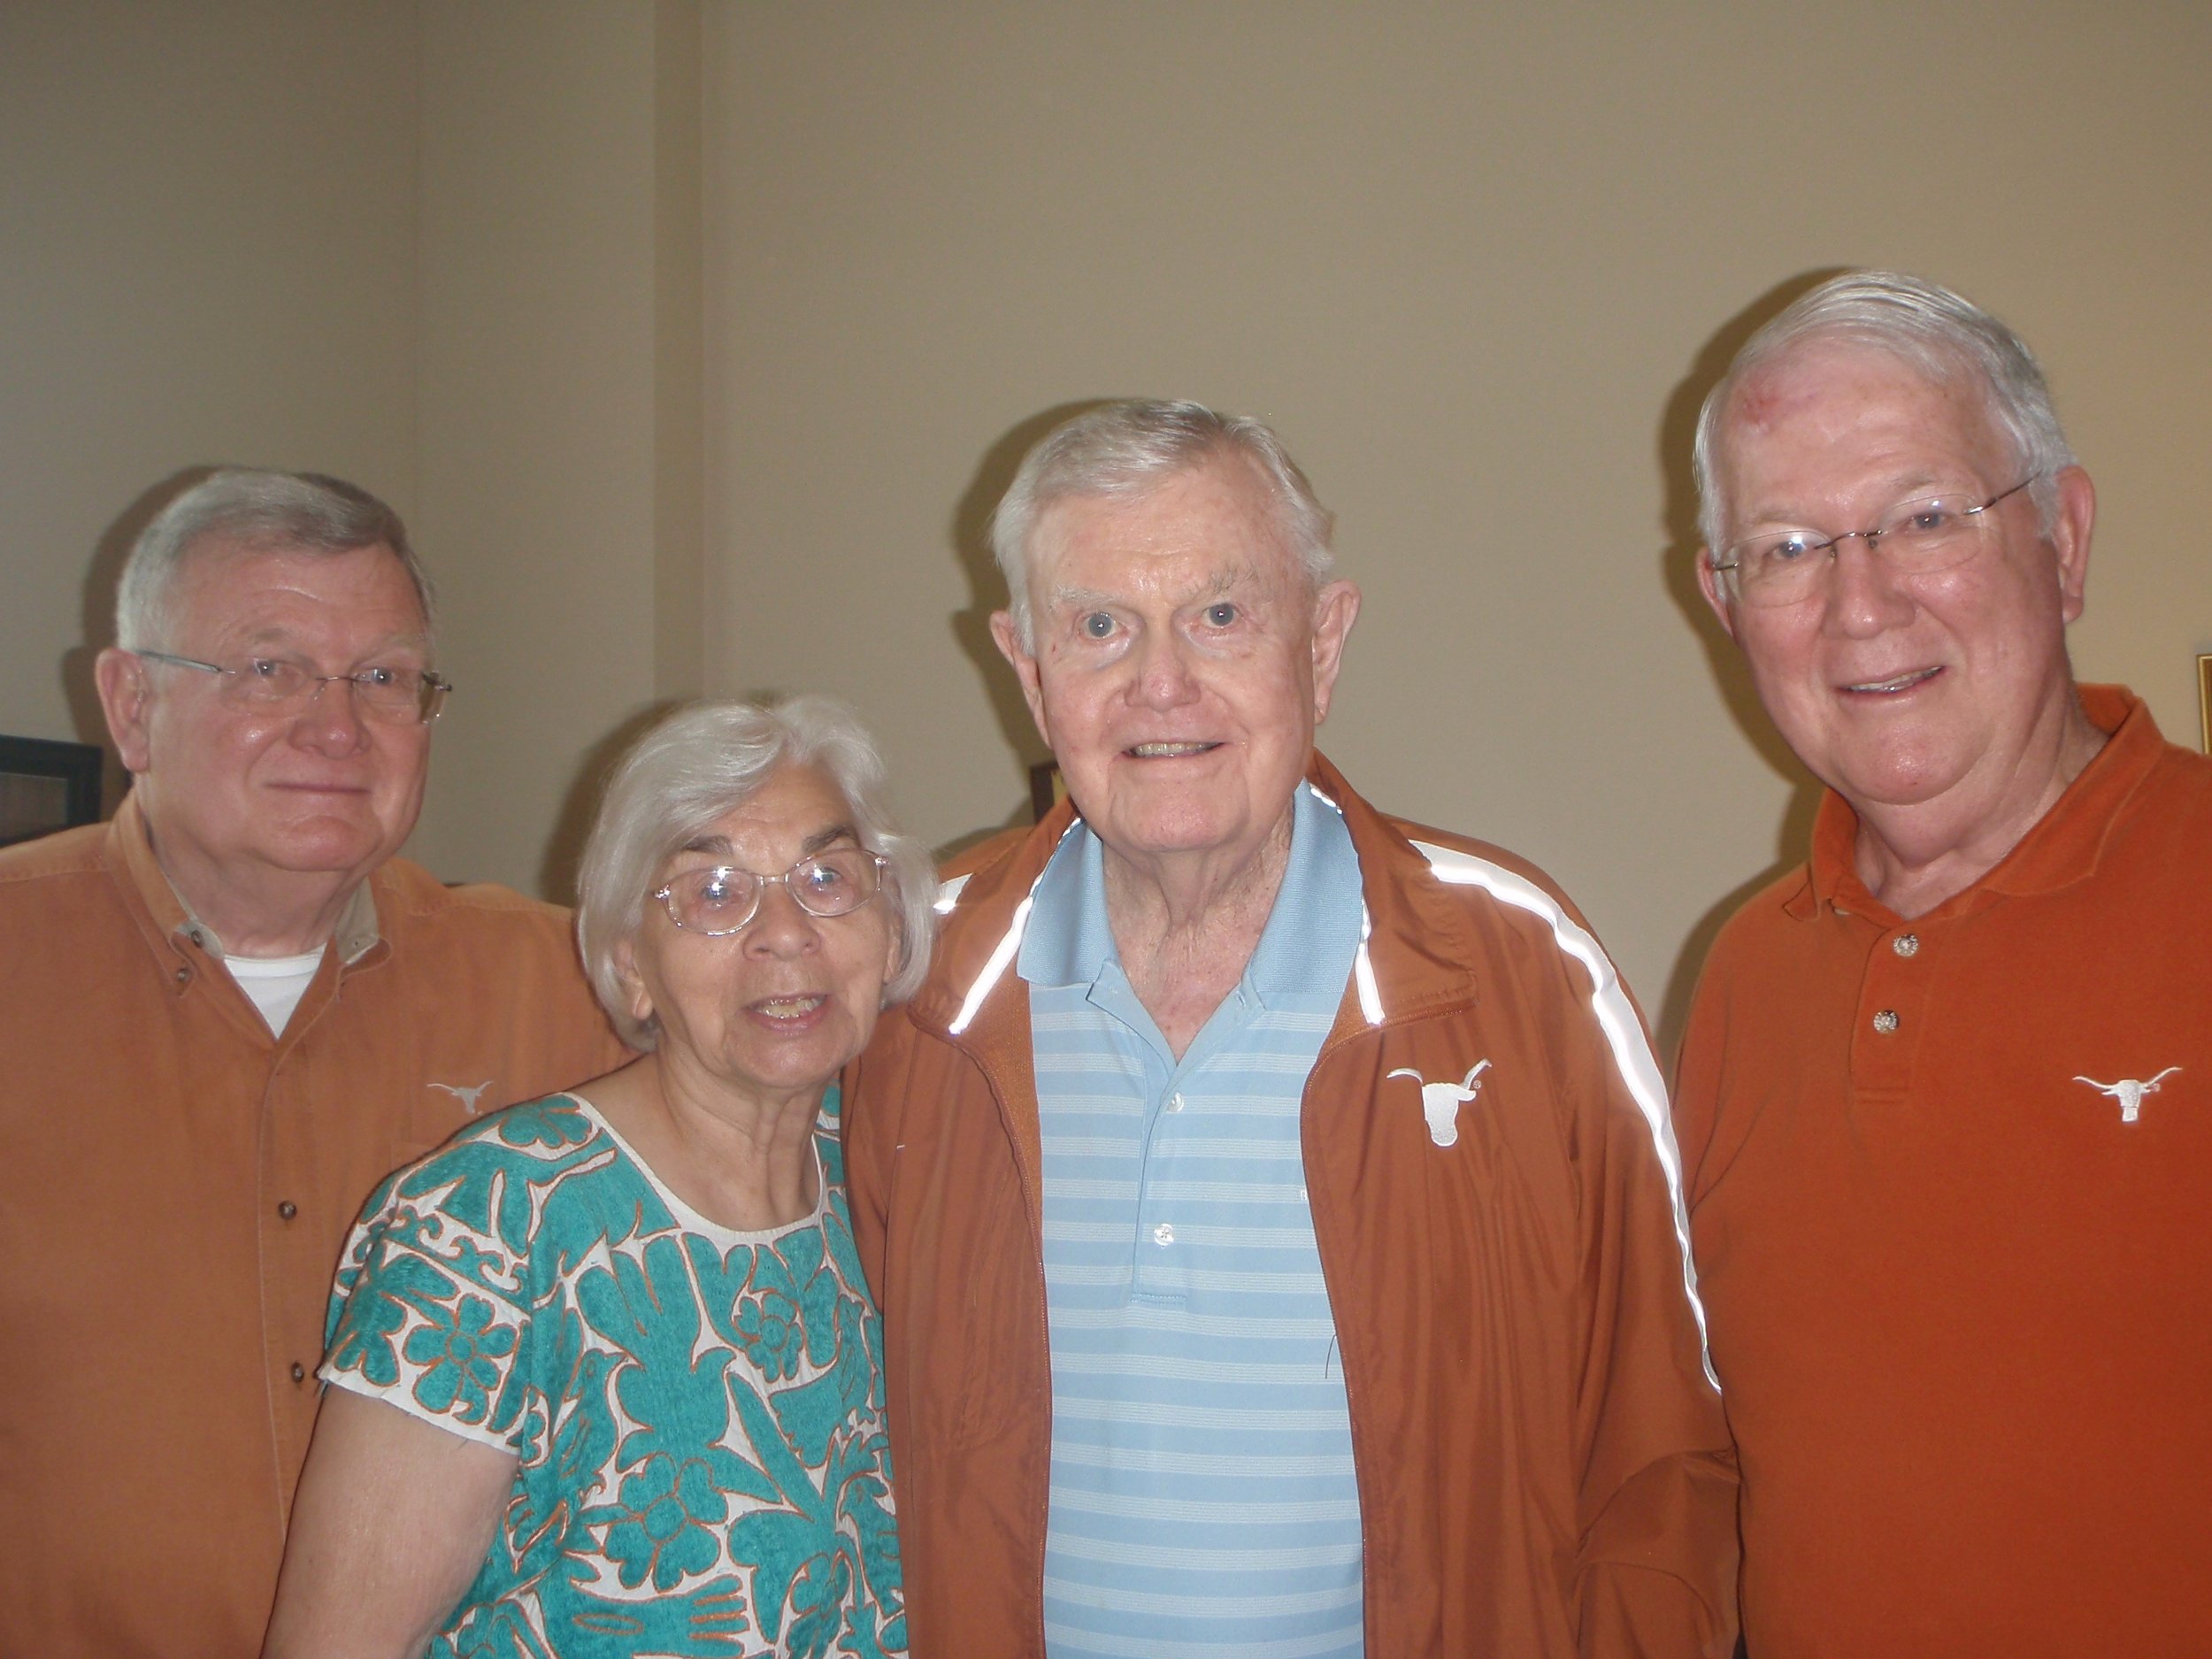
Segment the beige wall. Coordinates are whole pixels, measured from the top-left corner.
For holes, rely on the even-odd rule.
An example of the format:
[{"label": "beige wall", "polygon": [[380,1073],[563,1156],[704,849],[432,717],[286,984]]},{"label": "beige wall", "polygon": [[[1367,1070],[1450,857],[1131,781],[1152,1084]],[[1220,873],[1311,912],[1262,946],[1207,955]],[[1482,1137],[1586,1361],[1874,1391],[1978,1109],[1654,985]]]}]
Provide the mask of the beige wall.
[{"label": "beige wall", "polygon": [[2212,19],[2188,3],[1958,8],[1854,0],[1805,15],[1746,0],[1657,9],[1314,5],[627,4],[448,0],[439,4],[0,7],[0,730],[68,736],[82,719],[63,690],[143,490],[188,465],[237,457],[349,472],[408,510],[446,593],[446,662],[459,682],[417,850],[442,872],[558,889],[596,763],[642,708],[687,690],[821,687],[849,695],[885,737],[908,818],[941,843],[1016,814],[1033,740],[985,643],[980,521],[1024,441],[1069,403],[1133,391],[1191,396],[1275,419],[1340,514],[1342,561],[1369,597],[1326,745],[1379,802],[1535,856],[1578,895],[1653,1010],[1678,1016],[1690,964],[1726,897],[1798,845],[1807,799],[1690,599],[1682,455],[1691,404],[1754,310],[1810,271],[1893,262],[1950,280],[2018,323],[2042,351],[2104,503],[2079,668],[2139,686],[2172,734],[2194,733],[2191,653],[2212,648],[2212,561],[2199,545],[2212,327],[2198,296],[2212,252]]},{"label": "beige wall", "polygon": [[697,176],[696,7],[517,3],[423,8],[420,326],[418,354],[421,502],[414,528],[437,566],[442,595],[442,657],[460,689],[438,733],[428,803],[411,850],[449,879],[486,878],[565,896],[607,752],[656,698],[699,690]]},{"label": "beige wall", "polygon": [[[1731,664],[1691,600],[1683,474],[1686,419],[1715,367],[1709,347],[1775,286],[1839,264],[1895,263],[1949,280],[2016,321],[2043,351],[2106,504],[2078,665],[2142,688],[2170,733],[2194,741],[2191,653],[2212,648],[2212,561],[2200,544],[2212,342],[2202,292],[2212,261],[2212,19],[2193,4],[1954,8],[1867,2],[1799,11],[1747,1],[1658,8],[1213,5],[732,7],[711,12],[707,71],[710,537],[727,618],[709,676],[718,687],[824,685],[854,698],[887,739],[908,816],[941,841],[1009,814],[1023,797],[1004,676],[980,645],[978,518],[1041,412],[1108,394],[1186,395],[1274,419],[1340,515],[1340,553],[1368,599],[1325,743],[1367,793],[1398,811],[1494,839],[1542,862],[1581,900],[1652,1011],[1678,1019],[1686,960],[1729,895],[1799,846],[1808,794],[1742,707]],[[825,583],[841,593],[836,626],[818,621]]]},{"label": "beige wall", "polygon": [[88,669],[93,651],[111,640],[114,576],[130,541],[188,470],[226,461],[319,468],[353,476],[407,510],[414,494],[415,33],[411,10],[232,4],[196,9],[83,0],[83,4],[0,5],[0,733],[90,741],[103,736]]}]

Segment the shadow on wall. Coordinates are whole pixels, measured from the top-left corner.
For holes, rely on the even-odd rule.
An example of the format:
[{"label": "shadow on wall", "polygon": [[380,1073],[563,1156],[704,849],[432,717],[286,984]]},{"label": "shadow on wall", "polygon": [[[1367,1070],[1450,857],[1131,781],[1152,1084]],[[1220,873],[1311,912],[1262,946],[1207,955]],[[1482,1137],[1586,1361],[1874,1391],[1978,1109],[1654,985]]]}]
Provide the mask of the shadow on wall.
[{"label": "shadow on wall", "polygon": [[102,817],[109,817],[120,803],[129,780],[114,749],[98,696],[94,668],[100,652],[115,642],[115,604],[121,571],[135,541],[150,521],[174,499],[219,469],[204,465],[181,469],[141,492],[104,529],[96,541],[81,588],[81,642],[65,650],[58,664],[58,676],[77,740],[103,749]]},{"label": "shadow on wall", "polygon": [[[990,545],[990,523],[993,512],[1029,449],[1060,423],[1112,400],[1095,397],[1056,405],[1016,423],[988,447],[956,506],[948,529],[952,550],[967,580],[973,603],[949,618],[957,647],[975,668],[1002,736],[1025,779],[1028,768],[1051,757],[1035,727],[1011,667],[1005,662],[990,634],[990,617],[1007,604],[1007,590]],[[934,850],[941,861],[1007,828],[1026,826],[1033,818],[1026,784],[998,821],[958,836]]]},{"label": "shadow on wall", "polygon": [[1775,730],[1761,705],[1743,657],[1715,618],[1699,587],[1696,565],[1702,545],[1694,464],[1694,433],[1703,403],[1748,338],[1801,295],[1848,267],[1826,267],[1791,277],[1766,291],[1731,318],[1706,342],[1667,401],[1657,432],[1658,455],[1666,489],[1665,526],[1670,541],[1658,555],[1662,582],[1702,644],[1724,705],[1746,740],[1792,788],[1778,832],[1774,861],[1723,896],[1693,927],[1674,965],[1656,1014],[1658,1047],[1670,1062],[1678,1047],[1702,963],[1724,924],[1745,901],[1803,859],[1821,791]]},{"label": "shadow on wall", "polygon": [[656,701],[632,713],[586,750],[583,761],[565,795],[541,860],[536,885],[538,895],[551,902],[571,907],[574,906],[580,861],[613,769],[643,733],[689,699],[669,698]]}]

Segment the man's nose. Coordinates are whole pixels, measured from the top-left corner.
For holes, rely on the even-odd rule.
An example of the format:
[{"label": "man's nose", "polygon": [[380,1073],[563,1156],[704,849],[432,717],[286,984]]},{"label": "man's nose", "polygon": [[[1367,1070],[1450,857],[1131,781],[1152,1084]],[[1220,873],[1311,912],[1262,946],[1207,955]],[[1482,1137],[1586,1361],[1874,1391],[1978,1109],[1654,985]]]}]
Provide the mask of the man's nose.
[{"label": "man's nose", "polygon": [[354,753],[365,745],[367,732],[357,701],[358,687],[350,678],[336,675],[317,681],[294,722],[294,739],[333,756]]},{"label": "man's nose", "polygon": [[1828,626],[1850,637],[1870,637],[1909,621],[1918,608],[1900,574],[1882,549],[1879,535],[1853,531],[1837,538],[1832,546],[1824,600]]},{"label": "man's nose", "polygon": [[1147,706],[1167,709],[1189,701],[1196,695],[1196,684],[1188,658],[1187,644],[1171,629],[1159,629],[1140,641],[1137,649],[1135,695]]}]

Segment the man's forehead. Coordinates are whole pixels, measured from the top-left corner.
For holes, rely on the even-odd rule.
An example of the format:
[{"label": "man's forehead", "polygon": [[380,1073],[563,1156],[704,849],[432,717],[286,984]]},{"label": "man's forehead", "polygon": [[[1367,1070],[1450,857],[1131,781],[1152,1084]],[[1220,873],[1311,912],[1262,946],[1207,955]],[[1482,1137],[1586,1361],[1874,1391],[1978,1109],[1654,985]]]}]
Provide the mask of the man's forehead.
[{"label": "man's forehead", "polygon": [[1119,559],[1102,561],[1108,568],[1095,569],[1086,560],[1079,580],[1056,581],[1048,591],[1047,603],[1055,610],[1119,601],[1143,595],[1187,603],[1273,591],[1280,582],[1247,558],[1192,567],[1168,556],[1131,553]]},{"label": "man's forehead", "polygon": [[1917,404],[1924,419],[1942,420],[1947,438],[1970,425],[1978,437],[1988,426],[1988,411],[1972,371],[1964,364],[1947,375],[1875,342],[1817,336],[1796,343],[1747,370],[1732,391],[1722,426],[1724,434],[1764,431],[1813,415],[1840,417],[1875,402]]},{"label": "man's forehead", "polygon": [[175,572],[175,598],[209,623],[235,630],[275,629],[284,626],[281,611],[288,599],[355,611],[404,612],[411,620],[399,632],[426,634],[420,599],[406,567],[388,545],[375,542],[335,552],[273,539],[242,540],[219,536],[203,539],[188,550]]},{"label": "man's forehead", "polygon": [[1167,580],[1190,589],[1271,586],[1296,563],[1265,484],[1240,457],[1216,457],[1133,491],[1071,495],[1055,501],[1041,516],[1033,542],[1050,592],[1131,584],[1155,587]]}]

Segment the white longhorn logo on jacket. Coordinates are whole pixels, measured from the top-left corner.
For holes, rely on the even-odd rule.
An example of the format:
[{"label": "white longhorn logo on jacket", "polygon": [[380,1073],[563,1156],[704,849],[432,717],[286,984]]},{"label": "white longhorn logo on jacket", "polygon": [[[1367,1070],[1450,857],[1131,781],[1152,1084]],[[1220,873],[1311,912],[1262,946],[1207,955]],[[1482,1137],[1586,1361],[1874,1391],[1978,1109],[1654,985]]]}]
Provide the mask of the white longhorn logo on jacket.
[{"label": "white longhorn logo on jacket", "polygon": [[1458,1136],[1456,1116],[1460,1106],[1475,1099],[1479,1091],[1479,1076],[1492,1064],[1486,1058],[1472,1066],[1461,1083],[1425,1081],[1413,1068],[1400,1068],[1386,1073],[1387,1078],[1410,1077],[1420,1085],[1423,1110],[1432,1141],[1440,1148],[1454,1146]]},{"label": "white longhorn logo on jacket", "polygon": [[2131,1079],[2124,1079],[2111,1084],[2104,1084],[2087,1077],[2077,1075],[2073,1080],[2086,1084],[2106,1095],[2117,1101],[2121,1107],[2121,1120],[2124,1124],[2138,1122],[2144,1096],[2157,1092],[2163,1079],[2182,1070],[2179,1066],[2169,1066],[2149,1079],[2141,1081]]}]

